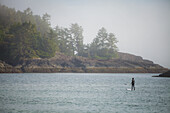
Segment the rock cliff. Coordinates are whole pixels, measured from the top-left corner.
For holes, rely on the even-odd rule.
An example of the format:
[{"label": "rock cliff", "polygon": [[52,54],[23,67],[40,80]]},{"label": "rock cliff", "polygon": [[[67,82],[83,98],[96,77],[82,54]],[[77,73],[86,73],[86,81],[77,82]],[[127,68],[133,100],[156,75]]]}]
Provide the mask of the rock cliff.
[{"label": "rock cliff", "polygon": [[142,57],[133,55],[132,54],[122,53],[119,52],[118,55],[119,57],[115,59],[104,60],[100,60],[92,59],[82,57],[74,56],[76,57],[71,56],[67,56],[63,54],[59,53],[56,53],[55,57],[48,59],[25,59],[22,61],[18,63],[18,65],[14,66],[4,63],[6,62],[0,61],[0,72],[3,73],[8,73],[31,72],[45,72],[49,73],[54,72],[75,72],[98,73],[161,73],[166,71],[168,70],[158,64],[154,64],[152,61],[146,60],[145,61]]}]

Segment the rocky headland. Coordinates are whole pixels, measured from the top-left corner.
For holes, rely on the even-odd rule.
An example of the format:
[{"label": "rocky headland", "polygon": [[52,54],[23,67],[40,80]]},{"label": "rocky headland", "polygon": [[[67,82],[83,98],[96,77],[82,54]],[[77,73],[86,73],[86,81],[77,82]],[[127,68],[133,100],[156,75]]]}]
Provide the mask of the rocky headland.
[{"label": "rocky headland", "polygon": [[33,59],[25,59],[21,61],[16,65],[12,65],[8,64],[3,61],[0,61],[0,73],[57,73],[66,72],[85,73],[162,73],[167,71],[168,69],[165,68],[157,64],[154,64],[152,61],[146,60],[139,56],[131,55],[133,54],[123,53],[119,52],[118,55],[120,57],[113,59],[103,60],[91,59],[82,57],[74,56],[67,56],[61,53],[56,53],[55,57],[53,57],[49,59],[43,59],[39,58]]}]

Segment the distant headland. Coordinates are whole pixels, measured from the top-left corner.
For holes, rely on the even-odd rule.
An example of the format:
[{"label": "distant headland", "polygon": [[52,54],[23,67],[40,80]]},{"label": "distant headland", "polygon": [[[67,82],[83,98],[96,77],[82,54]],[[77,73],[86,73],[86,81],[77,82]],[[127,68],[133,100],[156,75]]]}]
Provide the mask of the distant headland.
[{"label": "distant headland", "polygon": [[0,73],[57,73],[66,72],[73,73],[71,72],[80,73],[161,73],[167,71],[167,69],[163,67],[148,60],[144,60],[142,57],[133,55],[131,54],[118,52],[118,47],[115,45],[118,41],[116,36],[112,33],[108,33],[104,27],[98,30],[98,32],[91,43],[87,44],[84,44],[83,28],[79,25],[77,23],[71,24],[69,28],[65,28],[57,26],[54,28],[51,27],[50,20],[50,15],[45,12],[42,17],[38,15],[34,15],[30,8],[28,8],[22,12],[23,11],[17,11],[14,9],[0,4],[0,53]]}]

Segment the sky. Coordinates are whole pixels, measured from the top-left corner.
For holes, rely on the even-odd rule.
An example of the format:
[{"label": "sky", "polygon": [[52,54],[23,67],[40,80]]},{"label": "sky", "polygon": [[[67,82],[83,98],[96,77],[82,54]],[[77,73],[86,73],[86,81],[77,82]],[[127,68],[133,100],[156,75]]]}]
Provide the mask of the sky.
[{"label": "sky", "polygon": [[51,25],[54,29],[55,26],[68,27],[73,23],[77,23],[84,28],[84,33],[83,31],[84,38],[84,44],[91,43],[100,28],[105,27],[109,33],[114,33],[118,41],[117,45],[119,49],[119,51],[136,55],[152,61],[155,63],[170,69],[170,7],[170,0],[0,0],[0,4],[5,5],[11,8],[22,11],[29,7],[30,7],[35,15],[41,15],[48,13],[51,17]]}]

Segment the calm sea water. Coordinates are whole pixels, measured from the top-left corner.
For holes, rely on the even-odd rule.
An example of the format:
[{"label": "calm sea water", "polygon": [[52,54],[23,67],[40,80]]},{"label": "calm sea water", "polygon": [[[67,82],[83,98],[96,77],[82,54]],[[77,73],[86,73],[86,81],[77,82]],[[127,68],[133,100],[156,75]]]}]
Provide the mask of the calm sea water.
[{"label": "calm sea water", "polygon": [[[158,78],[150,77],[153,75],[158,75],[156,74],[96,74],[64,73],[53,73],[51,74],[47,73],[41,74],[30,73],[28,74],[0,74],[0,113],[170,113],[170,78]],[[131,88],[131,78],[134,77],[136,82],[136,91],[129,91],[125,89]]]}]

